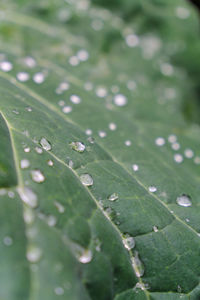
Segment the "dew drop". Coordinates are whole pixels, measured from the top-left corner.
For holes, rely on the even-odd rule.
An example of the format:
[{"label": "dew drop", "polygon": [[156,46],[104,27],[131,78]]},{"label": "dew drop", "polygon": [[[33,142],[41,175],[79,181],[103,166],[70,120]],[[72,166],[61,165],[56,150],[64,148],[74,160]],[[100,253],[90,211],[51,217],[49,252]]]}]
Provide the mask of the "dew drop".
[{"label": "dew drop", "polygon": [[47,163],[49,166],[53,166],[54,164],[55,163],[51,160],[48,160]]},{"label": "dew drop", "polygon": [[182,195],[178,197],[177,197],[176,201],[178,205],[186,207],[192,206],[192,204],[191,199],[188,195],[184,194]]},{"label": "dew drop", "polygon": [[20,161],[20,165],[21,169],[25,169],[29,167],[30,165],[30,163],[28,159],[23,159]]},{"label": "dew drop", "polygon": [[47,141],[47,139],[43,137],[42,137],[40,141],[40,144],[44,150],[49,151],[53,148],[52,147],[49,141]]},{"label": "dew drop", "polygon": [[26,256],[29,262],[34,263],[38,262],[40,259],[42,255],[42,252],[40,248],[34,247],[30,247],[32,248],[28,249],[27,254]]},{"label": "dew drop", "polygon": [[5,72],[8,72],[12,70],[13,66],[11,62],[7,61],[3,61],[1,62],[0,63],[0,69]]},{"label": "dew drop", "polygon": [[56,201],[55,200],[54,204],[57,209],[59,213],[64,213],[65,209],[65,208],[60,202]]},{"label": "dew drop", "polygon": [[98,133],[101,138],[105,138],[107,135],[108,134],[104,131],[99,131]]},{"label": "dew drop", "polygon": [[79,60],[85,62],[83,61],[87,61],[89,57],[89,53],[84,49],[82,49],[77,52],[77,56]]},{"label": "dew drop", "polygon": [[139,170],[139,166],[137,164],[133,164],[132,167],[133,171],[137,172]]},{"label": "dew drop", "polygon": [[106,88],[102,87],[98,87],[96,90],[96,94],[99,98],[103,98],[107,96],[107,92]]},{"label": "dew drop", "polygon": [[117,193],[115,193],[111,194],[108,198],[108,200],[112,201],[116,201],[119,197]]},{"label": "dew drop", "polygon": [[156,137],[155,144],[158,146],[163,146],[165,143],[165,139],[162,137],[158,137],[157,139]]},{"label": "dew drop", "polygon": [[130,140],[126,140],[125,143],[126,146],[131,146],[131,144],[132,144]]},{"label": "dew drop", "polygon": [[13,243],[13,239],[9,236],[5,236],[3,240],[3,243],[7,246],[11,246]]},{"label": "dew drop", "polygon": [[175,154],[174,157],[174,161],[177,163],[182,163],[183,161],[183,156],[180,154]]},{"label": "dew drop", "polygon": [[134,34],[130,34],[126,36],[125,41],[126,39],[126,44],[130,47],[136,47],[139,43],[139,39],[137,35]]},{"label": "dew drop", "polygon": [[126,234],[123,239],[123,243],[125,248],[130,251],[132,249],[135,247],[135,242],[134,238],[127,234]]},{"label": "dew drop", "polygon": [[109,123],[109,128],[112,132],[113,131],[117,129],[117,125],[114,123]]},{"label": "dew drop", "polygon": [[118,106],[125,106],[127,103],[127,98],[122,94],[116,94],[114,97],[114,103]]},{"label": "dew drop", "polygon": [[190,149],[186,149],[184,152],[185,157],[188,158],[192,158],[194,156],[194,152]]},{"label": "dew drop", "polygon": [[142,277],[144,274],[144,266],[140,259],[139,258],[138,252],[136,252],[134,257],[132,257],[132,265],[135,271],[137,277]]},{"label": "dew drop", "polygon": [[157,226],[153,226],[153,230],[154,232],[158,232],[158,227]]},{"label": "dew drop", "polygon": [[45,79],[45,75],[41,72],[37,72],[39,73],[34,74],[33,79],[34,82],[38,84],[42,84],[43,83]]},{"label": "dew drop", "polygon": [[173,66],[171,64],[167,63],[163,63],[162,65],[161,63],[160,69],[162,74],[166,76],[171,76],[173,74],[174,70]]},{"label": "dew drop", "polygon": [[76,95],[71,95],[70,97],[70,101],[75,104],[79,104],[81,101],[80,97]]},{"label": "dew drop", "polygon": [[190,16],[190,12],[187,8],[183,7],[179,6],[181,7],[177,7],[176,10],[176,16],[181,19],[186,19]]},{"label": "dew drop", "polygon": [[172,146],[172,149],[176,151],[180,149],[180,144],[177,142],[173,143],[172,142],[171,148]]},{"label": "dew drop", "polygon": [[80,179],[83,185],[88,186],[92,186],[93,184],[93,179],[90,174],[85,173],[85,174],[80,175]]},{"label": "dew drop", "polygon": [[79,64],[79,60],[77,56],[73,55],[75,56],[71,56],[69,59],[69,64],[73,66],[77,66]]},{"label": "dew drop", "polygon": [[18,72],[16,76],[19,81],[24,82],[28,81],[30,77],[28,73],[26,72],[19,72],[19,74]]},{"label": "dew drop", "polygon": [[86,148],[84,144],[81,142],[74,142],[70,143],[71,148],[76,151],[81,153],[84,152],[85,148]]},{"label": "dew drop", "polygon": [[37,196],[30,188],[26,187],[19,187],[17,190],[20,197],[23,202],[24,202],[31,207],[33,207],[33,208],[37,206],[38,202],[38,200]]},{"label": "dew drop", "polygon": [[157,188],[154,186],[149,186],[148,190],[149,188],[149,192],[152,192],[153,193],[157,191]]},{"label": "dew drop", "polygon": [[39,147],[35,147],[35,151],[39,154],[42,154],[43,152],[43,150]]},{"label": "dew drop", "polygon": [[90,136],[90,138],[89,136],[87,140],[92,144],[96,143],[95,142],[95,139],[94,138]]},{"label": "dew drop", "polygon": [[8,191],[8,194],[9,198],[14,198],[15,197],[15,193],[12,191]]},{"label": "dew drop", "polygon": [[88,250],[84,250],[82,254],[78,257],[79,262],[83,263],[84,264],[91,262],[92,258],[92,254],[91,250],[87,249]]},{"label": "dew drop", "polygon": [[86,129],[85,133],[87,134],[85,135],[91,135],[92,134],[92,130],[90,129]]},{"label": "dew drop", "polygon": [[56,295],[63,295],[64,293],[64,289],[63,288],[58,286],[58,287],[55,288],[54,291]]},{"label": "dew drop", "polygon": [[55,216],[51,215],[49,215],[46,220],[47,220],[47,224],[51,227],[55,226],[57,222],[57,220]]},{"label": "dew drop", "polygon": [[38,183],[41,183],[45,181],[45,177],[42,172],[38,169],[34,170],[32,170],[31,173],[32,180]]},{"label": "dew drop", "polygon": [[62,110],[65,114],[67,114],[71,112],[72,111],[72,107],[70,106],[64,106]]},{"label": "dew drop", "polygon": [[174,143],[178,140],[177,139],[176,135],[171,134],[171,135],[168,136],[168,140],[170,143]]}]

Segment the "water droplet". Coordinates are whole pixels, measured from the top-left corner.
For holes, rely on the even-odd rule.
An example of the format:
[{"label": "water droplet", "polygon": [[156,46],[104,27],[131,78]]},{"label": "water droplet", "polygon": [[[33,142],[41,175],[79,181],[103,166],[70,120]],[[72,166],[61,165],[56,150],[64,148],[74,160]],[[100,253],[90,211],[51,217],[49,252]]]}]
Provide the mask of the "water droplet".
[{"label": "water droplet", "polygon": [[13,243],[13,239],[9,236],[5,236],[3,240],[3,243],[7,246],[11,246]]},{"label": "water droplet", "polygon": [[131,144],[132,144],[130,140],[126,140],[125,143],[126,146],[131,146]]},{"label": "water droplet", "polygon": [[186,207],[192,206],[192,204],[191,199],[188,195],[184,194],[182,195],[178,197],[177,197],[176,201],[178,205]]},{"label": "water droplet", "polygon": [[98,133],[101,138],[103,138],[107,136],[106,132],[104,131],[99,131]]},{"label": "water droplet", "polygon": [[34,170],[32,170],[31,173],[32,180],[38,183],[41,183],[45,181],[45,177],[42,172],[38,169]]},{"label": "water droplet", "polygon": [[28,159],[22,159],[20,162],[21,169],[24,169],[29,167],[30,165],[30,163]]},{"label": "water droplet", "polygon": [[77,56],[80,61],[87,61],[89,57],[89,53],[84,49],[82,49],[77,52]]},{"label": "water droplet", "polygon": [[48,215],[50,216],[47,216],[46,221],[47,219],[47,224],[51,227],[55,226],[57,221],[56,217],[52,215]]},{"label": "water droplet", "polygon": [[139,170],[139,166],[137,164],[133,164],[132,167],[133,171],[137,172]]},{"label": "water droplet", "polygon": [[92,134],[92,130],[90,129],[88,129],[85,131],[86,135],[91,135]]},{"label": "water droplet", "polygon": [[61,287],[56,287],[54,290],[55,294],[58,295],[63,295],[64,293],[64,289]]},{"label": "water droplet", "polygon": [[84,144],[81,142],[74,142],[70,143],[71,148],[76,151],[81,153],[84,152],[85,148],[86,148]]},{"label": "water droplet", "polygon": [[92,254],[91,250],[87,249],[82,252],[82,253],[78,258],[79,261],[84,264],[91,262],[92,258]]},{"label": "water droplet", "polygon": [[194,156],[194,152],[190,149],[186,149],[184,152],[185,157],[188,158],[192,158]]},{"label": "water droplet", "polygon": [[99,98],[103,98],[107,96],[107,89],[103,87],[98,87],[96,90],[96,94]]},{"label": "water droplet", "polygon": [[135,271],[137,277],[142,277],[144,274],[144,266],[140,259],[139,258],[138,252],[136,252],[134,257],[131,258],[133,267]]},{"label": "water droplet", "polygon": [[88,140],[91,144],[94,144],[95,143],[95,139],[92,137],[88,137],[87,141]]},{"label": "water droplet", "polygon": [[62,110],[63,112],[67,114],[71,112],[72,111],[72,107],[70,106],[64,106]]},{"label": "water droplet", "polygon": [[31,112],[33,110],[31,109],[33,108],[29,107],[24,108],[27,110],[25,111]]},{"label": "water droplet", "polygon": [[57,95],[58,94],[61,94],[65,91],[69,89],[70,86],[68,82],[64,82],[60,83],[58,87],[57,87],[55,91]]},{"label": "water droplet", "polygon": [[17,115],[19,115],[19,111],[15,109],[13,109],[12,112]]},{"label": "water droplet", "polygon": [[83,185],[88,186],[92,186],[93,184],[93,179],[90,174],[85,173],[85,174],[80,175],[80,179]]},{"label": "water droplet", "polygon": [[177,163],[182,163],[183,161],[183,156],[180,154],[175,154],[174,157],[174,161]]},{"label": "water droplet", "polygon": [[22,201],[29,205],[29,206],[34,208],[35,207],[36,207],[38,203],[38,199],[37,196],[30,188],[26,187],[19,187],[17,190],[20,197]]},{"label": "water droplet", "polygon": [[190,12],[187,8],[178,6],[176,9],[176,16],[181,19],[186,19],[190,16]]},{"label": "water droplet", "polygon": [[41,72],[37,72],[39,73],[34,74],[33,79],[34,82],[38,84],[42,84],[43,83],[45,79],[45,75]]},{"label": "water droplet", "polygon": [[48,160],[47,163],[49,166],[53,166],[54,164],[52,160]]},{"label": "water droplet", "polygon": [[153,226],[153,228],[154,232],[158,232],[158,227],[157,226]]},{"label": "water droplet", "polygon": [[200,164],[200,156],[199,158],[198,156],[194,158],[194,163],[198,165]]},{"label": "water droplet", "polygon": [[135,247],[135,241],[133,237],[132,237],[128,234],[126,234],[123,239],[123,243],[125,248],[129,250],[129,251]]},{"label": "water droplet", "polygon": [[114,97],[114,103],[118,106],[123,106],[127,104],[127,98],[122,94],[116,94]]},{"label": "water droplet", "polygon": [[156,137],[155,144],[158,146],[163,146],[165,143],[165,139],[162,137],[158,137],[157,139]]},{"label": "water droplet", "polygon": [[108,198],[108,200],[112,201],[116,201],[119,197],[117,193],[115,193],[111,194]]},{"label": "water droplet", "polygon": [[42,148],[38,147],[35,147],[35,151],[39,154],[42,154],[43,152]]},{"label": "water droplet", "polygon": [[49,151],[52,149],[50,142],[49,141],[48,142],[46,138],[42,137],[40,141],[40,144],[44,150]]},{"label": "water droplet", "polygon": [[15,193],[12,191],[8,191],[8,194],[9,198],[14,198],[15,197]]},{"label": "water droplet", "polygon": [[177,139],[176,135],[171,134],[170,136],[169,134],[168,140],[170,143],[174,143],[178,140]]},{"label": "water droplet", "polygon": [[29,56],[28,56],[24,58],[24,61],[26,65],[30,68],[32,68],[36,66],[36,62],[35,59]]},{"label": "water droplet", "polygon": [[157,191],[157,188],[154,186],[149,186],[148,190],[149,188],[149,192],[152,192],[153,193]]},{"label": "water droplet", "polygon": [[11,62],[7,61],[3,61],[1,62],[0,63],[0,69],[5,72],[8,72],[12,70],[13,66]]},{"label": "water droplet", "polygon": [[19,72],[19,74],[18,72],[16,76],[19,81],[24,82],[28,81],[30,77],[28,73],[26,72]]},{"label": "water droplet", "polygon": [[29,262],[34,263],[38,262],[40,259],[42,255],[42,253],[41,249],[40,249],[36,247],[32,247],[28,249],[27,254],[26,256]]},{"label": "water droplet", "polygon": [[180,149],[180,144],[177,142],[173,143],[172,142],[171,148],[172,146],[172,149],[176,151]]},{"label": "water droplet", "polygon": [[79,104],[81,101],[80,97],[76,95],[71,95],[70,97],[70,101],[75,104]]},{"label": "water droplet", "polygon": [[174,70],[173,66],[171,64],[167,63],[163,63],[162,65],[161,63],[160,69],[162,74],[166,76],[171,76],[173,74]]},{"label": "water droplet", "polygon": [[33,210],[27,207],[24,207],[24,211],[23,209],[24,213],[23,212],[24,221],[28,224],[34,223],[33,222],[35,217],[33,213]]},{"label": "water droplet", "polygon": [[55,200],[54,204],[56,207],[59,213],[64,213],[65,209],[65,208],[60,202],[56,201]]},{"label": "water droplet", "polygon": [[77,66],[79,63],[80,62],[77,56],[73,55],[75,56],[71,56],[69,59],[69,64],[73,66]]},{"label": "water droplet", "polygon": [[134,34],[130,34],[126,36],[125,41],[126,39],[126,44],[130,47],[136,47],[139,43],[139,39],[137,35]]},{"label": "water droplet", "polygon": [[113,131],[117,129],[117,125],[114,123],[109,123],[109,128],[112,132]]}]

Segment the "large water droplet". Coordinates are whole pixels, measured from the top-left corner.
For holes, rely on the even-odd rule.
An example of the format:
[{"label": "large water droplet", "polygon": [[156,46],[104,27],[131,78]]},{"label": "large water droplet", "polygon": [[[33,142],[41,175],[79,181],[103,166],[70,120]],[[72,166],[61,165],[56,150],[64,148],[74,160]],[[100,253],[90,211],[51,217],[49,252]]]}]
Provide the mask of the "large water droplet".
[{"label": "large water droplet", "polygon": [[13,66],[11,62],[7,61],[3,61],[1,62],[0,63],[0,69],[5,72],[8,72],[12,70]]},{"label": "large water droplet", "polygon": [[85,250],[84,250],[81,254],[78,259],[81,263],[85,264],[90,262],[92,259],[92,254],[91,250],[87,249]]},{"label": "large water droplet", "polygon": [[24,82],[28,81],[30,77],[28,73],[26,72],[19,72],[19,74],[18,72],[16,76],[19,81]]},{"label": "large water droplet", "polygon": [[31,207],[36,207],[38,203],[38,199],[37,196],[30,188],[26,187],[19,187],[17,190],[20,197],[22,201],[29,205]]},{"label": "large water droplet", "polygon": [[108,198],[108,200],[113,201],[117,200],[118,198],[118,194],[116,193],[111,194]]},{"label": "large water droplet", "polygon": [[134,257],[132,257],[132,264],[135,271],[137,277],[142,277],[144,274],[144,266],[140,259],[139,258],[138,252],[136,252]]},{"label": "large water droplet", "polygon": [[30,247],[32,248],[28,249],[27,254],[26,256],[29,262],[34,263],[38,262],[41,257],[42,253],[41,249],[40,249],[36,247]]},{"label": "large water droplet", "polygon": [[52,149],[50,142],[48,141],[47,140],[45,137],[42,137],[40,141],[40,144],[44,150],[49,151]]},{"label": "large water droplet", "polygon": [[127,98],[122,94],[118,94],[116,95],[115,95],[114,99],[114,103],[118,106],[123,106],[127,104]]},{"label": "large water droplet", "polygon": [[20,162],[21,169],[24,169],[29,167],[30,165],[30,163],[28,159],[22,159]]},{"label": "large water droplet", "polygon": [[42,172],[38,169],[34,170],[32,170],[31,173],[32,180],[38,183],[40,183],[45,181],[45,177]]},{"label": "large water droplet", "polygon": [[92,186],[93,184],[93,179],[90,174],[84,173],[86,174],[82,174],[80,177],[80,179],[83,185],[88,186]]},{"label": "large water droplet", "polygon": [[127,234],[126,234],[123,239],[123,243],[126,249],[130,250],[134,248],[135,247],[135,243],[134,238]]},{"label": "large water droplet", "polygon": [[186,207],[192,206],[191,198],[187,195],[184,194],[182,195],[178,197],[177,197],[176,201],[178,205]]},{"label": "large water droplet", "polygon": [[85,148],[85,145],[81,142],[74,142],[70,143],[71,148],[76,151],[82,153],[80,152],[84,152]]}]

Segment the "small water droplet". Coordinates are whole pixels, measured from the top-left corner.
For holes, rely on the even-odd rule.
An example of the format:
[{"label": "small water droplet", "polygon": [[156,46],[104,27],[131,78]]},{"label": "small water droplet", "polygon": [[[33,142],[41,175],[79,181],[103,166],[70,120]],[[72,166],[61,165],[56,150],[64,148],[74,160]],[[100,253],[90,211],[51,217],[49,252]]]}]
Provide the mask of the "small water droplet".
[{"label": "small water droplet", "polygon": [[96,94],[99,98],[103,98],[107,96],[107,89],[103,87],[98,87],[96,90]]},{"label": "small water droplet", "polygon": [[134,257],[132,257],[132,264],[135,271],[137,277],[142,277],[144,274],[144,266],[140,259],[139,260],[139,256],[138,252],[136,252]]},{"label": "small water droplet", "polygon": [[174,161],[177,163],[182,163],[183,161],[183,156],[180,154],[175,154],[174,157]]},{"label": "small water droplet", "polygon": [[153,228],[154,232],[158,232],[158,227],[157,226],[153,226]]},{"label": "small water droplet", "polygon": [[34,247],[32,247],[28,249],[27,254],[26,256],[29,262],[34,263],[38,262],[40,259],[42,255],[42,252],[40,248]]},{"label": "small water droplet", "polygon": [[125,37],[126,43],[128,46],[132,48],[132,47],[136,47],[139,43],[139,39],[137,35],[133,34],[130,34]]},{"label": "small water droplet", "polygon": [[126,140],[125,143],[126,146],[131,146],[131,144],[132,144],[130,140]]},{"label": "small water droplet", "polygon": [[55,226],[57,222],[57,220],[55,216],[51,215],[47,216],[47,217],[46,221],[47,219],[47,224],[51,227]]},{"label": "small water droplet", "polygon": [[114,123],[109,123],[109,128],[112,132],[113,131],[117,129],[117,125]]},{"label": "small water droplet", "polygon": [[20,162],[21,169],[25,169],[29,167],[30,165],[30,163],[28,159],[22,159]]},{"label": "small water droplet", "polygon": [[48,160],[47,163],[49,166],[53,166],[54,164],[55,163],[51,160]]},{"label": "small water droplet", "polygon": [[35,151],[39,154],[42,154],[43,152],[42,148],[38,147],[35,147]]},{"label": "small water droplet", "polygon": [[165,139],[162,137],[158,137],[157,139],[156,137],[155,144],[158,146],[163,146],[165,143]]},{"label": "small water droplet", "polygon": [[139,170],[139,166],[137,164],[133,164],[132,167],[133,171],[137,172]]},{"label": "small water droplet", "polygon": [[13,66],[11,62],[7,61],[3,61],[1,62],[0,63],[0,69],[5,72],[8,72],[12,70]]},{"label": "small water droplet", "polygon": [[24,152],[29,153],[30,151],[30,147],[25,147],[24,150]]},{"label": "small water droplet", "polygon": [[175,143],[177,140],[177,136],[172,134],[168,136],[168,141],[171,143]]},{"label": "small water droplet", "polygon": [[154,186],[149,186],[148,190],[149,188],[149,192],[152,192],[153,193],[157,191],[157,188]]},{"label": "small water droplet", "polygon": [[90,136],[89,138],[88,136],[88,140],[87,138],[88,142],[90,142],[92,144],[96,143],[95,142],[95,139],[94,138]]},{"label": "small water droplet", "polygon": [[80,175],[80,179],[83,185],[88,186],[92,186],[93,184],[93,179],[90,174],[85,173],[85,174]]},{"label": "small water droplet", "polygon": [[84,264],[91,262],[92,258],[92,254],[91,250],[87,249],[82,252],[82,253],[78,258],[79,261]]},{"label": "small water droplet", "polygon": [[3,243],[7,246],[11,246],[13,243],[13,239],[9,236],[5,236],[3,240]]},{"label": "small water droplet", "polygon": [[20,197],[22,201],[29,205],[29,206],[34,208],[35,207],[36,207],[38,203],[38,199],[37,196],[30,188],[26,187],[19,187],[17,190]]},{"label": "small water droplet", "polygon": [[83,61],[87,61],[89,57],[89,53],[84,49],[82,49],[77,52],[77,56],[79,60],[85,62]]},{"label": "small water droplet", "polygon": [[38,84],[42,84],[43,83],[45,79],[45,75],[41,72],[37,72],[39,73],[34,74],[33,79],[34,82]]},{"label": "small water droplet", "polygon": [[33,110],[31,109],[33,108],[29,107],[24,108],[27,110],[25,111],[31,112]]},{"label": "small water droplet", "polygon": [[176,151],[180,149],[180,144],[177,142],[173,143],[172,142],[171,148]]},{"label": "small water droplet", "polygon": [[99,131],[98,134],[101,138],[103,138],[107,136],[107,135],[105,131]]},{"label": "small water droplet", "polygon": [[35,59],[29,56],[28,56],[24,58],[24,61],[26,65],[30,68],[32,68],[36,66],[36,62]]},{"label": "small water droplet", "polygon": [[70,113],[72,111],[72,107],[70,106],[64,106],[62,109],[62,111],[66,114]]},{"label": "small water droplet", "polygon": [[60,202],[56,201],[55,200],[54,204],[56,207],[59,213],[64,213],[65,209],[65,208]]},{"label": "small water droplet", "polygon": [[30,77],[28,73],[26,72],[19,72],[19,74],[18,72],[16,76],[19,81],[24,82],[28,81]]},{"label": "small water droplet", "polygon": [[190,149],[186,149],[184,152],[185,157],[188,158],[192,158],[194,156],[194,152]]},{"label": "small water droplet", "polygon": [[178,205],[186,207],[192,206],[192,204],[191,199],[188,195],[184,194],[182,195],[178,197],[177,197],[176,201]]},{"label": "small water droplet", "polygon": [[71,148],[76,151],[81,153],[84,152],[85,148],[85,145],[81,142],[73,142],[71,143],[70,144]]},{"label": "small water droplet", "polygon": [[54,291],[56,295],[63,295],[64,293],[64,289],[61,287],[59,286],[55,288]]},{"label": "small water droplet", "polygon": [[92,130],[90,129],[88,129],[85,131],[86,135],[91,135],[92,134]]},{"label": "small water droplet", "polygon": [[38,169],[34,170],[32,170],[31,173],[32,180],[38,183],[41,183],[45,181],[45,177],[42,172]]},{"label": "small water droplet", "polygon": [[12,112],[17,115],[19,115],[19,111],[15,109],[13,109]]},{"label": "small water droplet", "polygon": [[116,201],[118,198],[119,197],[117,193],[115,193],[111,194],[108,198],[108,200],[112,201]]},{"label": "small water droplet", "polygon": [[15,193],[12,191],[8,191],[8,194],[9,198],[14,198],[15,197]]},{"label": "small water droplet", "polygon": [[79,104],[81,101],[80,97],[76,95],[71,95],[70,97],[70,101],[75,104]]},{"label": "small water droplet", "polygon": [[126,99],[125,95],[121,94],[116,94],[114,97],[114,103],[118,106],[125,106],[127,103],[127,97]]},{"label": "small water droplet", "polygon": [[125,248],[129,250],[129,251],[135,247],[135,241],[133,237],[132,237],[128,234],[126,234],[123,239],[123,243]]},{"label": "small water droplet", "polygon": [[44,137],[42,137],[40,141],[40,144],[44,150],[49,151],[53,148],[52,147],[49,141],[46,141],[48,140]]}]

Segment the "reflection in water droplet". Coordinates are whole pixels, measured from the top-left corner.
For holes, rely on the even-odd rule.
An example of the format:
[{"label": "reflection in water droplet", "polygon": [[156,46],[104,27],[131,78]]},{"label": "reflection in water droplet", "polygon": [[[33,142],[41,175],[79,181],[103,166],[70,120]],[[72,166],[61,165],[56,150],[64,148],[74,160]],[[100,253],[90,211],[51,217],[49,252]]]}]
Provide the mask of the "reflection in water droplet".
[{"label": "reflection in water droplet", "polygon": [[38,199],[37,196],[30,188],[26,187],[19,187],[17,190],[20,197],[22,201],[29,205],[31,207],[36,207],[38,203]]},{"label": "reflection in water droplet", "polygon": [[88,186],[92,186],[93,184],[93,179],[90,174],[85,173],[85,174],[80,175],[80,179],[83,185]]},{"label": "reflection in water droplet", "polygon": [[135,242],[133,237],[132,237],[128,234],[126,234],[123,239],[123,243],[125,248],[129,250],[129,251],[135,247]]},{"label": "reflection in water droplet", "polygon": [[92,258],[92,254],[91,250],[87,249],[85,250],[84,250],[78,258],[79,261],[84,264],[91,262]]},{"label": "reflection in water droplet", "polygon": [[40,144],[44,150],[49,151],[52,149],[50,142],[49,141],[48,142],[46,138],[42,137],[40,141]]},{"label": "reflection in water droplet", "polygon": [[42,172],[38,169],[34,170],[32,170],[31,173],[32,180],[38,183],[40,183],[45,181],[45,177]]},{"label": "reflection in water droplet", "polygon": [[177,197],[176,201],[178,205],[186,207],[192,206],[191,198],[187,195],[184,194],[182,195],[178,197]]},{"label": "reflection in water droplet", "polygon": [[149,188],[149,192],[152,192],[153,193],[157,191],[157,188],[154,186],[150,186]]},{"label": "reflection in water droplet", "polygon": [[21,169],[24,169],[29,167],[30,165],[30,163],[28,159],[23,159],[20,161],[20,165]]},{"label": "reflection in water droplet", "polygon": [[137,277],[142,277],[144,274],[144,266],[140,259],[139,258],[138,252],[136,252],[134,257],[132,257],[132,264],[135,271]]},{"label": "reflection in water droplet", "polygon": [[40,72],[39,72],[35,74],[34,73],[33,80],[34,82],[38,84],[40,84],[44,82],[45,78],[44,74]]},{"label": "reflection in water droplet", "polygon": [[36,247],[32,247],[28,249],[27,254],[26,256],[29,262],[34,263],[38,262],[42,255],[42,253],[41,249],[40,249]]},{"label": "reflection in water droplet", "polygon": [[118,198],[118,194],[116,193],[111,194],[108,198],[108,200],[113,201],[117,200]]},{"label": "reflection in water droplet", "polygon": [[85,148],[85,145],[81,142],[73,142],[71,143],[70,144],[71,148],[76,151],[81,153],[84,152]]}]

